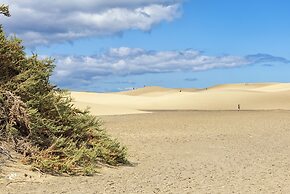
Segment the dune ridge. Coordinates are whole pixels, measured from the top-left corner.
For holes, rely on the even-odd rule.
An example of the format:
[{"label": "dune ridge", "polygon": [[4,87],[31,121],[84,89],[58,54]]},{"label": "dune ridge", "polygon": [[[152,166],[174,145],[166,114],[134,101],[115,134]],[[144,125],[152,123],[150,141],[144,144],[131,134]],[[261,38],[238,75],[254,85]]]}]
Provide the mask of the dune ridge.
[{"label": "dune ridge", "polygon": [[89,107],[94,115],[115,115],[130,114],[147,113],[156,110],[236,110],[239,103],[242,110],[290,110],[290,83],[242,83],[240,84],[229,84],[219,85],[203,89],[185,88],[164,88],[155,86],[151,87],[146,87],[133,90],[111,93],[99,93],[77,92],[71,92],[75,106],[82,109]]}]

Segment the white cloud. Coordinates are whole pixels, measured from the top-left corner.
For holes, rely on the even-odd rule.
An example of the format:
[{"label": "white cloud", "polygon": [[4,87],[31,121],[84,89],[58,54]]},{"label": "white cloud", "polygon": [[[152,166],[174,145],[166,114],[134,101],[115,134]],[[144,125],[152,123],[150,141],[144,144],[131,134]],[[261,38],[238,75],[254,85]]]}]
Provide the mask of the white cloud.
[{"label": "white cloud", "polygon": [[77,83],[81,84],[83,83],[88,84],[93,83],[102,78],[113,75],[116,76],[122,76],[143,74],[152,73],[159,73],[189,71],[193,72],[196,71],[203,71],[216,68],[230,68],[244,66],[253,64],[270,63],[289,63],[289,60],[286,59],[265,54],[260,54],[244,56],[232,56],[228,55],[222,56],[212,56],[206,55],[198,51],[192,49],[179,51],[149,51],[139,48],[132,48],[123,47],[119,48],[111,48],[106,52],[92,56],[60,56],[56,57],[56,68],[52,80],[59,85],[68,85]]},{"label": "white cloud", "polygon": [[149,30],[155,25],[163,21],[171,21],[179,16],[181,0],[113,0],[109,1],[105,0],[56,0],[52,1],[36,0],[4,0],[3,3],[10,5],[12,17],[3,19],[3,23],[9,33],[16,33],[20,38],[24,39],[26,45],[31,46],[49,44],[57,42],[70,41],[80,38],[94,36],[105,36],[117,34],[130,29],[137,29],[145,31]]},{"label": "white cloud", "polygon": [[122,47],[120,48],[111,48],[108,52],[93,56],[69,56],[57,57],[57,62],[56,77],[59,71],[71,71],[71,75],[76,72],[91,73],[98,75],[119,75],[121,76],[134,74],[155,73],[161,73],[175,71],[184,71],[188,70],[193,71],[204,70],[221,67],[235,67],[249,62],[241,57],[230,56],[216,57],[203,55],[197,51],[192,50],[178,51],[148,51],[138,48],[130,48]]}]

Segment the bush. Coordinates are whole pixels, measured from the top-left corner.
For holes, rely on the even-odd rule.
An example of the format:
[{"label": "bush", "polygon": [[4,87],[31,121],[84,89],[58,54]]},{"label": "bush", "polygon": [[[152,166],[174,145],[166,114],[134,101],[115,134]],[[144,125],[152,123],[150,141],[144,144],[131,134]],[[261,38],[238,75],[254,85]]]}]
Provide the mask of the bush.
[{"label": "bush", "polygon": [[0,29],[0,136],[0,141],[6,141],[13,145],[16,151],[23,154],[25,163],[43,172],[60,174],[64,173],[73,174],[90,174],[94,172],[96,168],[102,164],[118,165],[127,163],[126,156],[126,149],[117,142],[108,136],[101,125],[101,121],[94,116],[90,115],[88,111],[82,111],[75,108],[68,93],[54,86],[50,83],[49,78],[53,71],[54,65],[52,59],[45,59],[41,60],[35,55],[28,57],[25,53],[20,39],[14,38],[7,38],[1,26]]}]

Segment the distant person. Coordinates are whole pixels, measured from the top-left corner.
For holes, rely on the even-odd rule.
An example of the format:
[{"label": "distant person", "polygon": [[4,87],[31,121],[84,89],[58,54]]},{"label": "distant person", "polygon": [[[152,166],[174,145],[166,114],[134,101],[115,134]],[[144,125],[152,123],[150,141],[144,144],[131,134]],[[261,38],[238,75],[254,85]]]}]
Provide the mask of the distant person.
[{"label": "distant person", "polygon": [[238,111],[240,111],[240,107],[241,108],[239,103],[237,109],[238,107]]},{"label": "distant person", "polygon": [[181,91],[182,90],[178,91],[181,92]]}]

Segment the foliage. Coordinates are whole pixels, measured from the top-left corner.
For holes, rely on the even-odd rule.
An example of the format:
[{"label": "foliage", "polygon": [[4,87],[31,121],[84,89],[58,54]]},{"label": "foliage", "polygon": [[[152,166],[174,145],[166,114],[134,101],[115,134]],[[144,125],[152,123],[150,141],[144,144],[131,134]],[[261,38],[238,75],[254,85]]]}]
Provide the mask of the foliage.
[{"label": "foliage", "polygon": [[4,5],[0,5],[0,14],[2,14],[8,17],[10,16],[9,10],[8,6]]},{"label": "foliage", "polygon": [[[126,149],[120,145],[117,141],[110,138],[101,126],[101,122],[94,116],[90,115],[88,111],[82,111],[77,109],[72,105],[70,96],[64,91],[50,84],[49,78],[53,71],[53,60],[49,59],[45,59],[41,60],[35,55],[28,57],[25,55],[24,48],[21,44],[21,40],[16,38],[7,38],[1,26],[0,29],[0,131],[0,141],[5,141],[13,144],[16,151],[24,155],[24,162],[41,171],[50,173],[87,174],[93,173],[98,165],[105,164],[115,165],[127,163],[126,156]],[[5,7],[1,6],[0,12],[9,16],[9,12],[5,11]]]}]

